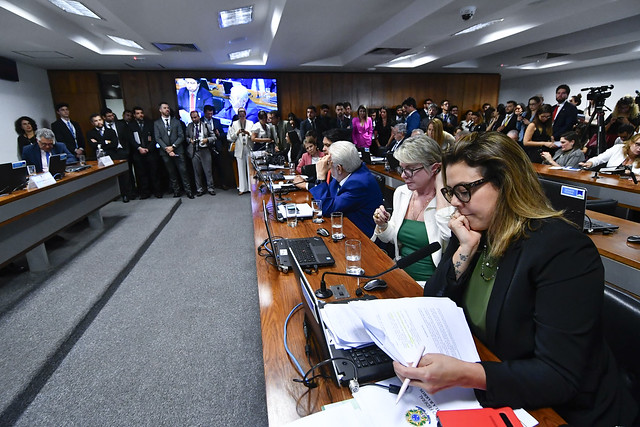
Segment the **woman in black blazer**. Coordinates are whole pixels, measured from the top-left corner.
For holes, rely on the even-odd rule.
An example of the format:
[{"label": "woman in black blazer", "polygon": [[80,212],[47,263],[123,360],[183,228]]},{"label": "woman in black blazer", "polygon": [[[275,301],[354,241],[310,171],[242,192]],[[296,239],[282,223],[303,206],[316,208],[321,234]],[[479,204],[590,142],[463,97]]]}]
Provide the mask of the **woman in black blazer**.
[{"label": "woman in black blazer", "polygon": [[451,240],[435,273],[424,287],[425,296],[448,296],[463,308],[472,331],[502,362],[470,363],[439,354],[426,354],[417,368],[407,368],[395,363],[396,372],[401,378],[410,377],[414,384],[433,392],[456,386],[475,388],[478,401],[484,406],[533,409],[551,406],[569,423],[575,425],[631,425],[637,410],[632,398],[620,383],[612,355],[604,340],[601,321],[604,286],[604,271],[598,252],[590,239],[549,206],[525,153],[518,145],[501,133],[469,134],[443,156],[444,195],[456,209],[450,220]]}]

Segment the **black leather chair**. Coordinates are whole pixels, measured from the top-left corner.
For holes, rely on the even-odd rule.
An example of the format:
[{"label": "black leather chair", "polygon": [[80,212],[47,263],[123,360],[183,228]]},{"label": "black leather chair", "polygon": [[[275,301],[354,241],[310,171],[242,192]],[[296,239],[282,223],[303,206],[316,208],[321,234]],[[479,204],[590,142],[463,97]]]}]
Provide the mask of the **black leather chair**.
[{"label": "black leather chair", "polygon": [[624,382],[631,392],[636,401],[640,404],[640,297],[613,285],[605,284],[603,315],[603,322],[605,337],[612,351]]},{"label": "black leather chair", "polygon": [[587,200],[586,205],[586,209],[596,211],[604,214],[611,215],[615,215],[616,209],[619,201],[612,199],[593,199],[591,200]]}]

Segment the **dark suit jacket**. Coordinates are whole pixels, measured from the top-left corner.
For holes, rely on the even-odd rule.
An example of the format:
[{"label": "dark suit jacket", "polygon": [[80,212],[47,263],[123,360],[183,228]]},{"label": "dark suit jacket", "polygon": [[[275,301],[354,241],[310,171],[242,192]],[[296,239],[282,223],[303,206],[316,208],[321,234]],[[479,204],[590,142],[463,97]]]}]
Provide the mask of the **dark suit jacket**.
[{"label": "dark suit jacket", "polygon": [[[75,153],[75,149],[80,148],[85,149],[85,141],[83,132],[78,122],[70,121],[75,130],[76,134],[76,139],[74,140],[72,133],[62,119],[58,119],[51,124],[51,130],[55,133],[56,142],[64,143],[70,152]],[[76,140],[77,142],[77,147],[76,146]]]},{"label": "dark suit jacket", "polygon": [[[131,132],[131,144],[130,148],[134,153],[138,152],[138,147],[146,148],[150,150],[150,152],[156,150],[155,144],[154,133],[154,123],[150,120],[145,119],[143,122],[143,127],[141,128],[137,121],[133,120],[128,124],[129,128]],[[137,131],[140,142],[140,144],[136,141],[134,135]]]},{"label": "dark suit jacket", "polygon": [[[43,172],[43,167],[41,159],[41,151],[38,144],[31,144],[23,148],[22,155],[22,159],[29,165],[35,165],[37,174]],[[73,163],[77,162],[77,158],[71,153],[63,143],[55,143],[55,144],[51,151],[51,155],[60,154],[67,154],[67,164]]]},{"label": "dark suit jacket", "polygon": [[407,116],[406,121],[407,128],[406,129],[406,137],[410,137],[413,130],[419,128],[421,119],[420,116],[417,111],[416,111]]},{"label": "dark suit jacket", "polygon": [[343,116],[343,118],[341,121],[337,116],[334,120],[333,118],[330,128],[346,129],[350,129],[352,124],[350,120]]},{"label": "dark suit jacket", "polygon": [[444,115],[444,113],[442,113],[437,116],[443,123],[444,130],[448,132],[453,133],[452,131],[454,130],[457,125],[457,117],[451,113],[447,113],[447,117],[445,120]]},{"label": "dark suit jacket", "polygon": [[[510,130],[515,130],[517,125],[517,117],[515,113],[512,113],[512,114],[509,120],[505,126],[502,130],[501,133],[507,134]],[[501,126],[503,121],[504,121],[504,117],[500,123],[500,127]]]},{"label": "dark suit jacket", "polygon": [[[209,91],[201,87],[199,87],[196,93],[195,102],[195,108],[199,113],[200,115],[203,114],[205,105],[214,105],[213,96]],[[178,105],[178,110],[184,110],[190,113],[190,95],[186,87],[184,87],[179,90],[177,95]]]},{"label": "dark suit jacket", "polygon": [[312,124],[309,120],[310,119],[306,119],[300,123],[300,130],[301,138],[303,142],[307,132],[310,130],[315,130],[316,134],[321,141],[322,137],[322,134],[318,132],[322,132],[324,131],[320,129],[320,122],[316,117],[314,120],[315,128]]},{"label": "dark suit jacket", "polygon": [[360,167],[350,175],[342,187],[334,177],[328,186],[326,182],[320,183],[309,190],[315,199],[322,200],[323,215],[328,216],[333,212],[340,211],[368,236],[372,236],[375,225],[373,218],[373,214],[376,208],[382,204],[382,195],[379,184],[363,162]]},{"label": "dark suit jacket", "polygon": [[159,152],[163,156],[168,156],[168,154],[165,150],[166,147],[175,146],[174,151],[176,154],[180,156],[184,154],[184,131],[180,120],[172,117],[170,120],[170,136],[167,132],[164,119],[162,118],[157,119],[154,123],[154,134],[157,142],[160,146]]},{"label": "dark suit jacket", "polygon": [[569,131],[573,129],[573,127],[577,122],[577,109],[574,105],[567,101],[566,101],[553,122],[553,136],[555,141],[559,141],[562,134]]},{"label": "dark suit jacket", "polygon": [[[603,338],[600,314],[602,310],[604,286],[604,269],[599,255],[592,241],[579,230],[558,218],[536,222],[528,238],[512,243],[498,264],[499,268],[486,311],[486,331],[483,341],[503,362],[482,362],[486,375],[487,391],[476,390],[476,395],[483,406],[497,407],[506,406],[531,409],[551,406],[572,425],[606,425],[629,424],[636,412],[630,396],[621,388],[612,355]],[[459,280],[455,279],[452,258],[460,243],[453,234],[437,270],[424,288],[424,296],[448,296],[461,305],[463,294],[480,254],[476,254],[470,265]]]},{"label": "dark suit jacket", "polygon": [[[115,160],[126,160],[128,157],[129,149],[129,145],[128,141],[121,141],[115,131],[105,127],[103,135],[95,128],[90,129],[87,133],[87,139],[96,152],[98,144],[100,144],[105,153]],[[122,148],[118,148],[119,142]]]}]

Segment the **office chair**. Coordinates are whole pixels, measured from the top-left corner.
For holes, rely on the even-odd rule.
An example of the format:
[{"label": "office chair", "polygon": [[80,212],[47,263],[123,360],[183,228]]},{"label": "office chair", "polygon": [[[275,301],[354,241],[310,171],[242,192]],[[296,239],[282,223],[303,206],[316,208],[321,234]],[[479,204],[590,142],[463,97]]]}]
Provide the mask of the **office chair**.
[{"label": "office chair", "polygon": [[606,283],[604,293],[603,322],[605,338],[612,351],[624,382],[636,401],[640,406],[640,366],[638,362],[640,358],[640,297],[634,294],[613,285]]},{"label": "office chair", "polygon": [[619,201],[612,199],[593,199],[591,200],[587,200],[586,205],[586,209],[591,210],[605,214],[613,216],[615,215],[616,209]]}]

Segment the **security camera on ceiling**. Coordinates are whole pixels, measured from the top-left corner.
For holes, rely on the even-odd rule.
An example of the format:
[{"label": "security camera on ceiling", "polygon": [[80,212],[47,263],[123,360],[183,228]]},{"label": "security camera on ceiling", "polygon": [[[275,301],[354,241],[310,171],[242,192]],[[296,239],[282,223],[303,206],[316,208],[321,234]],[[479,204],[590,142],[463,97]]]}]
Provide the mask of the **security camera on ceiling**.
[{"label": "security camera on ceiling", "polygon": [[460,8],[460,12],[461,18],[465,21],[472,19],[476,11],[476,6],[468,6],[461,9]]}]

